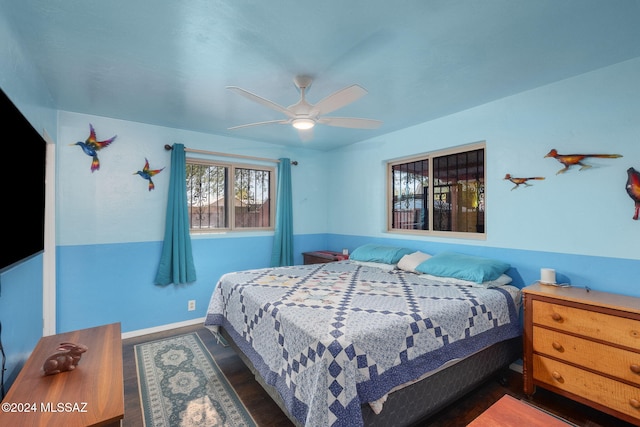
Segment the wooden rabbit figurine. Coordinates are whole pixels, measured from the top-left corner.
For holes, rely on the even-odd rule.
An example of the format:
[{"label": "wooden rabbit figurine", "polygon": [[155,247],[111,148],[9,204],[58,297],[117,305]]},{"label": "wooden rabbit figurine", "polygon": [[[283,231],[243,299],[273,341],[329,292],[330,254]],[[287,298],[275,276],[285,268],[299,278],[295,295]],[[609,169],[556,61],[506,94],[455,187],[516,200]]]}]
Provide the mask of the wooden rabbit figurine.
[{"label": "wooden rabbit figurine", "polygon": [[44,374],[47,375],[51,375],[66,371],[70,371],[76,368],[81,358],[82,354],[88,350],[88,347],[82,344],[76,344],[68,342],[62,342],[57,350],[58,352],[48,357],[45,361],[43,366]]}]

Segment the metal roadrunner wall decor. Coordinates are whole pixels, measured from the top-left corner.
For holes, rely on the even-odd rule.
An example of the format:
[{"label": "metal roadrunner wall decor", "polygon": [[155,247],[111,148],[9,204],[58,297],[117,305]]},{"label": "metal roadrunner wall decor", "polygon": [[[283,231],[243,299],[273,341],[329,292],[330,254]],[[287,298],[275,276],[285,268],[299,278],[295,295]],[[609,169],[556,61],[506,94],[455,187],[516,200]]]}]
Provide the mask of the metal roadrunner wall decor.
[{"label": "metal roadrunner wall decor", "polygon": [[564,173],[572,166],[577,165],[581,166],[579,170],[582,170],[587,168],[591,168],[593,166],[581,162],[587,158],[619,158],[623,155],[615,154],[568,154],[564,155],[558,153],[556,149],[551,149],[551,151],[544,158],[550,157],[554,158],[564,165],[564,168],[559,170],[556,174]]},{"label": "metal roadrunner wall decor", "polygon": [[508,180],[515,184],[517,184],[510,190],[513,190],[519,187],[521,185],[530,186],[532,185],[528,183],[528,181],[533,180],[543,180],[546,178],[542,177],[534,177],[520,178],[514,177],[507,173],[504,178],[504,180]]}]

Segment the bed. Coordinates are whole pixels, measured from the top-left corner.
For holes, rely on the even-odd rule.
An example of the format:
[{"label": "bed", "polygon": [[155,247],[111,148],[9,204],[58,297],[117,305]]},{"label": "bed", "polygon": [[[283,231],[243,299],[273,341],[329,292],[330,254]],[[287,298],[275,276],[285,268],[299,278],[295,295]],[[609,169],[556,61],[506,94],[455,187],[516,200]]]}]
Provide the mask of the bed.
[{"label": "bed", "polygon": [[[213,332],[226,338],[254,373],[257,379],[297,426],[344,426],[409,425],[435,412],[509,365],[521,355],[519,312],[521,295],[519,289],[499,280],[472,281],[449,276],[437,276],[415,269],[427,259],[414,260],[409,268],[398,268],[403,260],[418,253],[407,249],[384,247],[385,253],[396,250],[392,258],[358,257],[332,263],[256,269],[229,273],[222,276],[215,287],[208,307],[205,324]],[[437,261],[428,271],[441,267]]]}]

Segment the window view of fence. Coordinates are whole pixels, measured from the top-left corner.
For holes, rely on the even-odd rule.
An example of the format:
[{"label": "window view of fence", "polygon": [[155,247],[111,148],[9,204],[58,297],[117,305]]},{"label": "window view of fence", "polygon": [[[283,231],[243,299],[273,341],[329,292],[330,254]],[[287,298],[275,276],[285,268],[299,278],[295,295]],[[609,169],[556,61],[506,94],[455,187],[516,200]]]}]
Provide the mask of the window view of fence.
[{"label": "window view of fence", "polygon": [[273,208],[271,202],[274,189],[272,180],[273,169],[220,164],[201,163],[187,160],[187,198],[190,228],[194,230],[218,230],[227,229],[231,230],[250,229],[271,229],[273,220]]},{"label": "window view of fence", "polygon": [[389,164],[390,168],[389,175],[391,190],[389,230],[404,230],[443,231],[469,233],[484,233],[485,217],[484,148],[465,150],[443,154],[434,153],[405,161],[397,161]]},{"label": "window view of fence", "polygon": [[428,229],[428,217],[426,214],[427,209],[429,160],[425,159],[411,162],[394,165],[392,167],[393,187],[392,228],[397,229],[409,229],[424,230]]}]

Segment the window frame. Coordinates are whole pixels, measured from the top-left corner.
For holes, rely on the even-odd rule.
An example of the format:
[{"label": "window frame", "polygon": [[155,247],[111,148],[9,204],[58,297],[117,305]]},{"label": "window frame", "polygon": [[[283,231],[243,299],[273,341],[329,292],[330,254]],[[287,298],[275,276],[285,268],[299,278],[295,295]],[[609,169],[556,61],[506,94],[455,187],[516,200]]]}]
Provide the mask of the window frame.
[{"label": "window frame", "polygon": [[[236,205],[233,203],[225,203],[225,214],[228,220],[228,226],[216,228],[193,228],[191,225],[191,218],[189,218],[189,233],[201,235],[206,234],[229,233],[241,233],[267,231],[275,231],[276,193],[276,182],[277,178],[275,166],[270,166],[255,164],[221,161],[213,159],[206,159],[195,157],[186,157],[186,167],[190,164],[221,167],[227,168],[227,178],[225,188],[225,196],[231,195],[235,196],[235,171],[238,169],[247,169],[251,170],[269,172],[269,227],[236,227],[236,214],[231,207]],[[187,194],[187,208],[189,211],[190,206]]]},{"label": "window frame", "polygon": [[[418,236],[441,237],[480,240],[486,240],[487,232],[487,153],[486,140],[454,147],[422,153],[405,157],[393,159],[386,162],[387,178],[386,229],[387,233],[393,233]],[[434,158],[442,157],[474,151],[482,149],[484,153],[483,160],[483,169],[482,180],[483,184],[484,226],[482,232],[454,231],[433,230],[434,220],[433,221],[434,211],[432,205],[434,198],[434,188],[435,188],[433,176],[434,172],[433,163]],[[393,193],[394,189],[393,174],[393,166],[425,160],[428,160],[428,191],[427,200],[431,201],[428,211],[428,224],[429,228],[425,230],[417,229],[408,229],[392,228],[393,223],[394,207]]]}]

